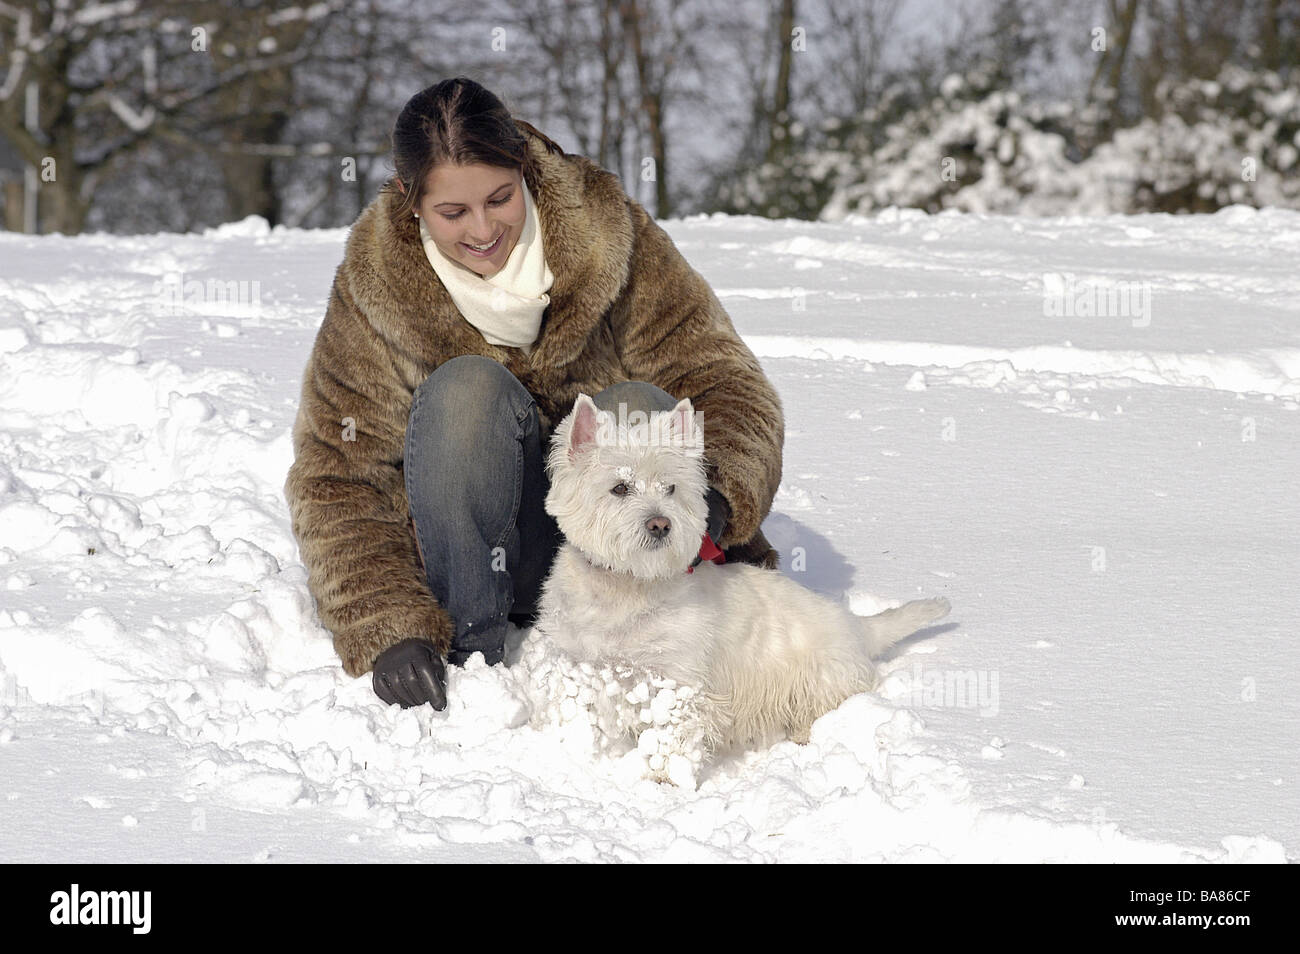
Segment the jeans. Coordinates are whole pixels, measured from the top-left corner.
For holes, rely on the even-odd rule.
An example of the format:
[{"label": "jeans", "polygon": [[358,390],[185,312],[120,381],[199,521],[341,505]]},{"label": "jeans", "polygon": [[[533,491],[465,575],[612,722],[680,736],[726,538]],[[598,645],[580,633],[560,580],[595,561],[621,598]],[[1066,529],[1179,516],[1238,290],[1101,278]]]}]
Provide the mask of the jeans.
[{"label": "jeans", "polygon": [[[503,364],[481,355],[463,355],[441,364],[415,391],[406,432],[404,462],[406,493],[430,589],[456,625],[449,661],[462,664],[473,652],[482,652],[490,665],[502,659],[509,616],[527,618],[536,612],[542,586],[564,537],[542,504],[550,487],[543,465],[539,418],[534,398]],[[628,412],[671,410],[678,401],[656,385],[625,380],[592,396],[599,409],[617,412],[621,402]]]}]

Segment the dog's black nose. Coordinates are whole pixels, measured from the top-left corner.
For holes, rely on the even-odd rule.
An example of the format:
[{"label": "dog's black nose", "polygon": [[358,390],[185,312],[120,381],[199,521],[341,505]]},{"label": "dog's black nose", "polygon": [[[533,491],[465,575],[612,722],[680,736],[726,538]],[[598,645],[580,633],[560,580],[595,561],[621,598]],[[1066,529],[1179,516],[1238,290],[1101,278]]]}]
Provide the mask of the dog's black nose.
[{"label": "dog's black nose", "polygon": [[671,526],[669,519],[661,515],[657,515],[650,518],[645,524],[646,528],[651,535],[657,539],[661,539],[667,536],[670,530]]}]

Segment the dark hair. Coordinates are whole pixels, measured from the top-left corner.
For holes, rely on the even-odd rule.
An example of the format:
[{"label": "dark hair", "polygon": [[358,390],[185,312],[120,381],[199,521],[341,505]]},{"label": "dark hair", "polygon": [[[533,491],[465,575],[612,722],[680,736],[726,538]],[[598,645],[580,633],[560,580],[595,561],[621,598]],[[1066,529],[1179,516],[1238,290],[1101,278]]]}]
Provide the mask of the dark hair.
[{"label": "dark hair", "polygon": [[[396,175],[381,190],[396,194],[389,211],[394,225],[409,223],[422,197],[429,172],[441,163],[490,165],[520,171],[535,194],[537,183],[535,162],[520,127],[537,136],[553,154],[564,155],[563,149],[528,123],[513,118],[498,97],[478,83],[462,76],[427,87],[409,99],[397,118],[392,134],[393,161]],[[398,187],[396,179],[406,187],[404,195]]]}]

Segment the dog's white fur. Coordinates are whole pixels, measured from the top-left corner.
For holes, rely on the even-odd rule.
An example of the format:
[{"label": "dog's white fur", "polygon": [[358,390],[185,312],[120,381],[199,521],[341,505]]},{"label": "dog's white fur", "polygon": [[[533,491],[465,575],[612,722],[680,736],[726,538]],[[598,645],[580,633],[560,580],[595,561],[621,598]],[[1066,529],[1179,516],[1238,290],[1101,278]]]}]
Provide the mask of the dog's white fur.
[{"label": "dog's white fur", "polygon": [[[946,599],[919,600],[871,617],[860,617],[776,572],[748,565],[701,562],[688,574],[706,528],[707,510],[702,428],[689,400],[681,400],[671,412],[654,412],[644,424],[617,421],[583,393],[555,433],[546,464],[552,486],[544,504],[566,537],[542,592],[536,630],[583,664],[634,666],[698,689],[699,734],[706,752],[727,746],[770,742],[784,735],[806,743],[813,722],[852,695],[875,688],[876,672],[872,659],[902,638],[949,612]],[[658,539],[648,527],[652,518],[668,518],[668,532]]]}]

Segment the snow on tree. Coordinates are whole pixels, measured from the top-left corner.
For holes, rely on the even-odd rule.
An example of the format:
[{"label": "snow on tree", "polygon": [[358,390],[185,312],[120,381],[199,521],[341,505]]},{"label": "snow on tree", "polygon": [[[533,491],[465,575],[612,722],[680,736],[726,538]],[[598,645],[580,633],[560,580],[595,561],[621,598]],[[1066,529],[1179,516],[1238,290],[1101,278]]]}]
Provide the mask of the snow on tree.
[{"label": "snow on tree", "polygon": [[1084,206],[1102,205],[1116,212],[1211,212],[1231,204],[1300,208],[1300,92],[1271,70],[1250,71],[1230,64],[1215,79],[1160,83],[1156,95],[1163,114],[1118,131],[1110,142],[1102,144],[1075,173]]},{"label": "snow on tree", "polygon": [[1300,92],[1275,72],[1227,65],[1215,80],[1188,79],[1161,83],[1156,90],[1157,115],[1120,130],[1084,157],[1083,144],[1094,142],[1105,113],[1094,105],[1079,109],[1065,102],[1029,102],[1015,91],[994,86],[982,72],[948,76],[940,85],[940,94],[889,123],[878,146],[864,139],[874,117],[866,116],[846,146],[804,156],[799,167],[810,177],[809,191],[834,183],[815,216],[831,221],[892,206],[939,210],[1046,215],[1157,212],[1211,212],[1228,205],[1300,207]]},{"label": "snow on tree", "polygon": [[890,206],[916,207],[935,212],[945,209],[980,212],[1048,213],[1070,197],[1073,141],[1069,109],[1063,105],[1030,103],[1014,90],[995,87],[991,73],[978,68],[964,75],[951,74],[940,83],[939,94],[885,127],[882,145],[868,152],[846,154],[839,166],[836,185],[819,217],[833,220]]}]

